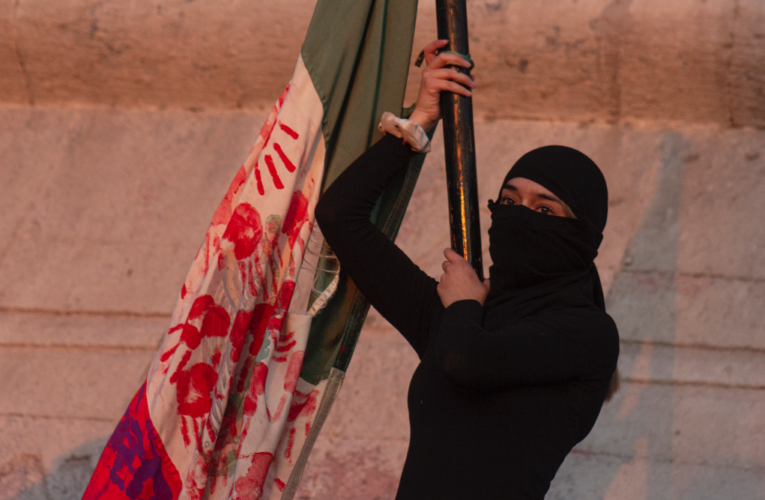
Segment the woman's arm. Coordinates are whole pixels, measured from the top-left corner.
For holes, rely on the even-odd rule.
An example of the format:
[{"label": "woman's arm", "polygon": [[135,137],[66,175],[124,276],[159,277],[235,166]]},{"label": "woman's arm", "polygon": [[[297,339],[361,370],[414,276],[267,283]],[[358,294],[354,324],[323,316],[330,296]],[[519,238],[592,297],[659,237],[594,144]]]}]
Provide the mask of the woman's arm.
[{"label": "woman's arm", "polygon": [[444,311],[436,291],[437,282],[422,271],[369,220],[372,210],[387,183],[396,172],[407,167],[413,154],[411,147],[392,135],[388,135],[376,143],[345,170],[324,193],[316,208],[316,218],[328,243],[339,259],[343,271],[347,273],[372,305],[403,334],[422,358],[433,319],[438,317]]},{"label": "woman's arm", "polygon": [[540,385],[574,380],[609,379],[615,368],[619,350],[618,334],[614,323],[607,314],[586,310],[558,311],[526,319],[511,327],[489,331],[481,326],[483,310],[478,301],[463,300],[454,303],[445,309],[442,318],[442,326],[432,341],[435,355],[445,376],[457,385],[478,389],[527,385]]},{"label": "woman's arm", "polygon": [[[390,134],[374,145],[345,170],[324,193],[316,209],[316,218],[328,243],[339,259],[342,270],[348,274],[372,305],[406,337],[420,357],[424,355],[432,325],[439,325],[443,307],[436,291],[437,282],[419,269],[406,255],[370,222],[370,216],[376,202],[386,185],[397,171],[406,168],[413,153],[410,146]],[[467,87],[476,87],[469,75],[462,74],[446,65],[471,66],[462,57],[452,54],[436,55],[436,51],[446,45],[446,40],[430,43],[424,50],[426,61],[416,108],[410,119],[430,132],[440,117],[439,95],[441,91],[450,91],[465,95],[471,94]]]}]

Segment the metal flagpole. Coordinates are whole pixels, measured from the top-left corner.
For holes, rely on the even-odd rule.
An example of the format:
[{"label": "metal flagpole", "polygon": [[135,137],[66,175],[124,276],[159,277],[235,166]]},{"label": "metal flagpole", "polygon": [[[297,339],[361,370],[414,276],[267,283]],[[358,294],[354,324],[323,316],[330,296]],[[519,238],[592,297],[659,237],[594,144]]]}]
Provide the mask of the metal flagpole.
[{"label": "metal flagpole", "polygon": [[[441,103],[443,121],[446,168],[452,249],[464,257],[474,268],[480,279],[483,279],[483,272],[480,227],[478,204],[472,102],[472,98],[449,92],[441,92]],[[469,55],[466,0],[436,0],[438,37],[450,41],[444,49]],[[469,73],[468,68],[456,67],[458,71]]]}]

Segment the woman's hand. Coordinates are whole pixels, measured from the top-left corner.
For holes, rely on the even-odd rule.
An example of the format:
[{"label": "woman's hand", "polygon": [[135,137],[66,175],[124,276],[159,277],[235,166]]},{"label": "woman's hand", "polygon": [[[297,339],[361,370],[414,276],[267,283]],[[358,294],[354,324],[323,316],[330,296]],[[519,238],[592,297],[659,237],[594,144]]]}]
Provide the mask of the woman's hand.
[{"label": "woman's hand", "polygon": [[471,64],[463,58],[455,54],[444,53],[436,55],[437,50],[447,45],[448,40],[438,40],[425,47],[424,51],[426,64],[422,72],[422,78],[419,92],[416,107],[409,120],[419,124],[426,132],[430,131],[441,117],[440,102],[440,91],[447,91],[470,97],[472,93],[466,86],[472,88],[477,87],[469,75],[461,73],[455,69],[445,66],[461,66],[469,69]]},{"label": "woman's hand", "polygon": [[490,288],[490,282],[488,279],[481,282],[474,270],[464,258],[451,249],[447,249],[443,252],[447,260],[443,262],[442,267],[444,272],[437,287],[438,294],[445,308],[449,307],[453,303],[462,300],[475,300],[483,304]]}]

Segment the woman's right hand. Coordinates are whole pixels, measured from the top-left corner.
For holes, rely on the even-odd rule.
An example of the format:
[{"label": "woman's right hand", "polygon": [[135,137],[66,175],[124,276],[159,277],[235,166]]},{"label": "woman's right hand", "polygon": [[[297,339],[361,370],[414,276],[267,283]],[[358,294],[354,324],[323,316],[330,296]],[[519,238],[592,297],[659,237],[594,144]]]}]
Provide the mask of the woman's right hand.
[{"label": "woman's right hand", "polygon": [[445,66],[461,66],[469,69],[471,64],[459,55],[446,53],[436,55],[436,51],[447,45],[448,40],[438,40],[425,47],[424,51],[426,64],[422,72],[422,79],[415,109],[409,120],[419,124],[426,132],[430,131],[441,117],[440,100],[440,94],[443,90],[471,97],[472,93],[466,86],[470,88],[476,88],[475,82],[469,75],[461,73],[455,69]]}]

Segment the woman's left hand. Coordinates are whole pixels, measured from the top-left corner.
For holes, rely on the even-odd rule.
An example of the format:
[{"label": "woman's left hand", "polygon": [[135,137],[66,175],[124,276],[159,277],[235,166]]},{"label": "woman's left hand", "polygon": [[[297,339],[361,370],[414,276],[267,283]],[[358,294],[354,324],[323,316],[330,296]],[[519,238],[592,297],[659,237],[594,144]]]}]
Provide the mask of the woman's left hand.
[{"label": "woman's left hand", "polygon": [[442,267],[444,272],[437,287],[437,291],[442,302],[445,308],[449,307],[452,303],[462,300],[475,300],[483,304],[490,288],[490,281],[487,279],[481,282],[474,270],[464,258],[451,249],[447,249],[443,252],[447,260],[443,262]]},{"label": "woman's left hand", "polygon": [[419,124],[426,132],[430,131],[441,117],[440,102],[440,93],[444,91],[451,92],[465,96],[472,96],[471,89],[476,87],[475,83],[469,75],[457,71],[454,67],[470,68],[472,64],[457,54],[443,53],[436,55],[437,51],[447,45],[448,40],[437,40],[424,48],[425,60],[426,64],[422,72],[422,79],[415,109],[409,120]]}]

